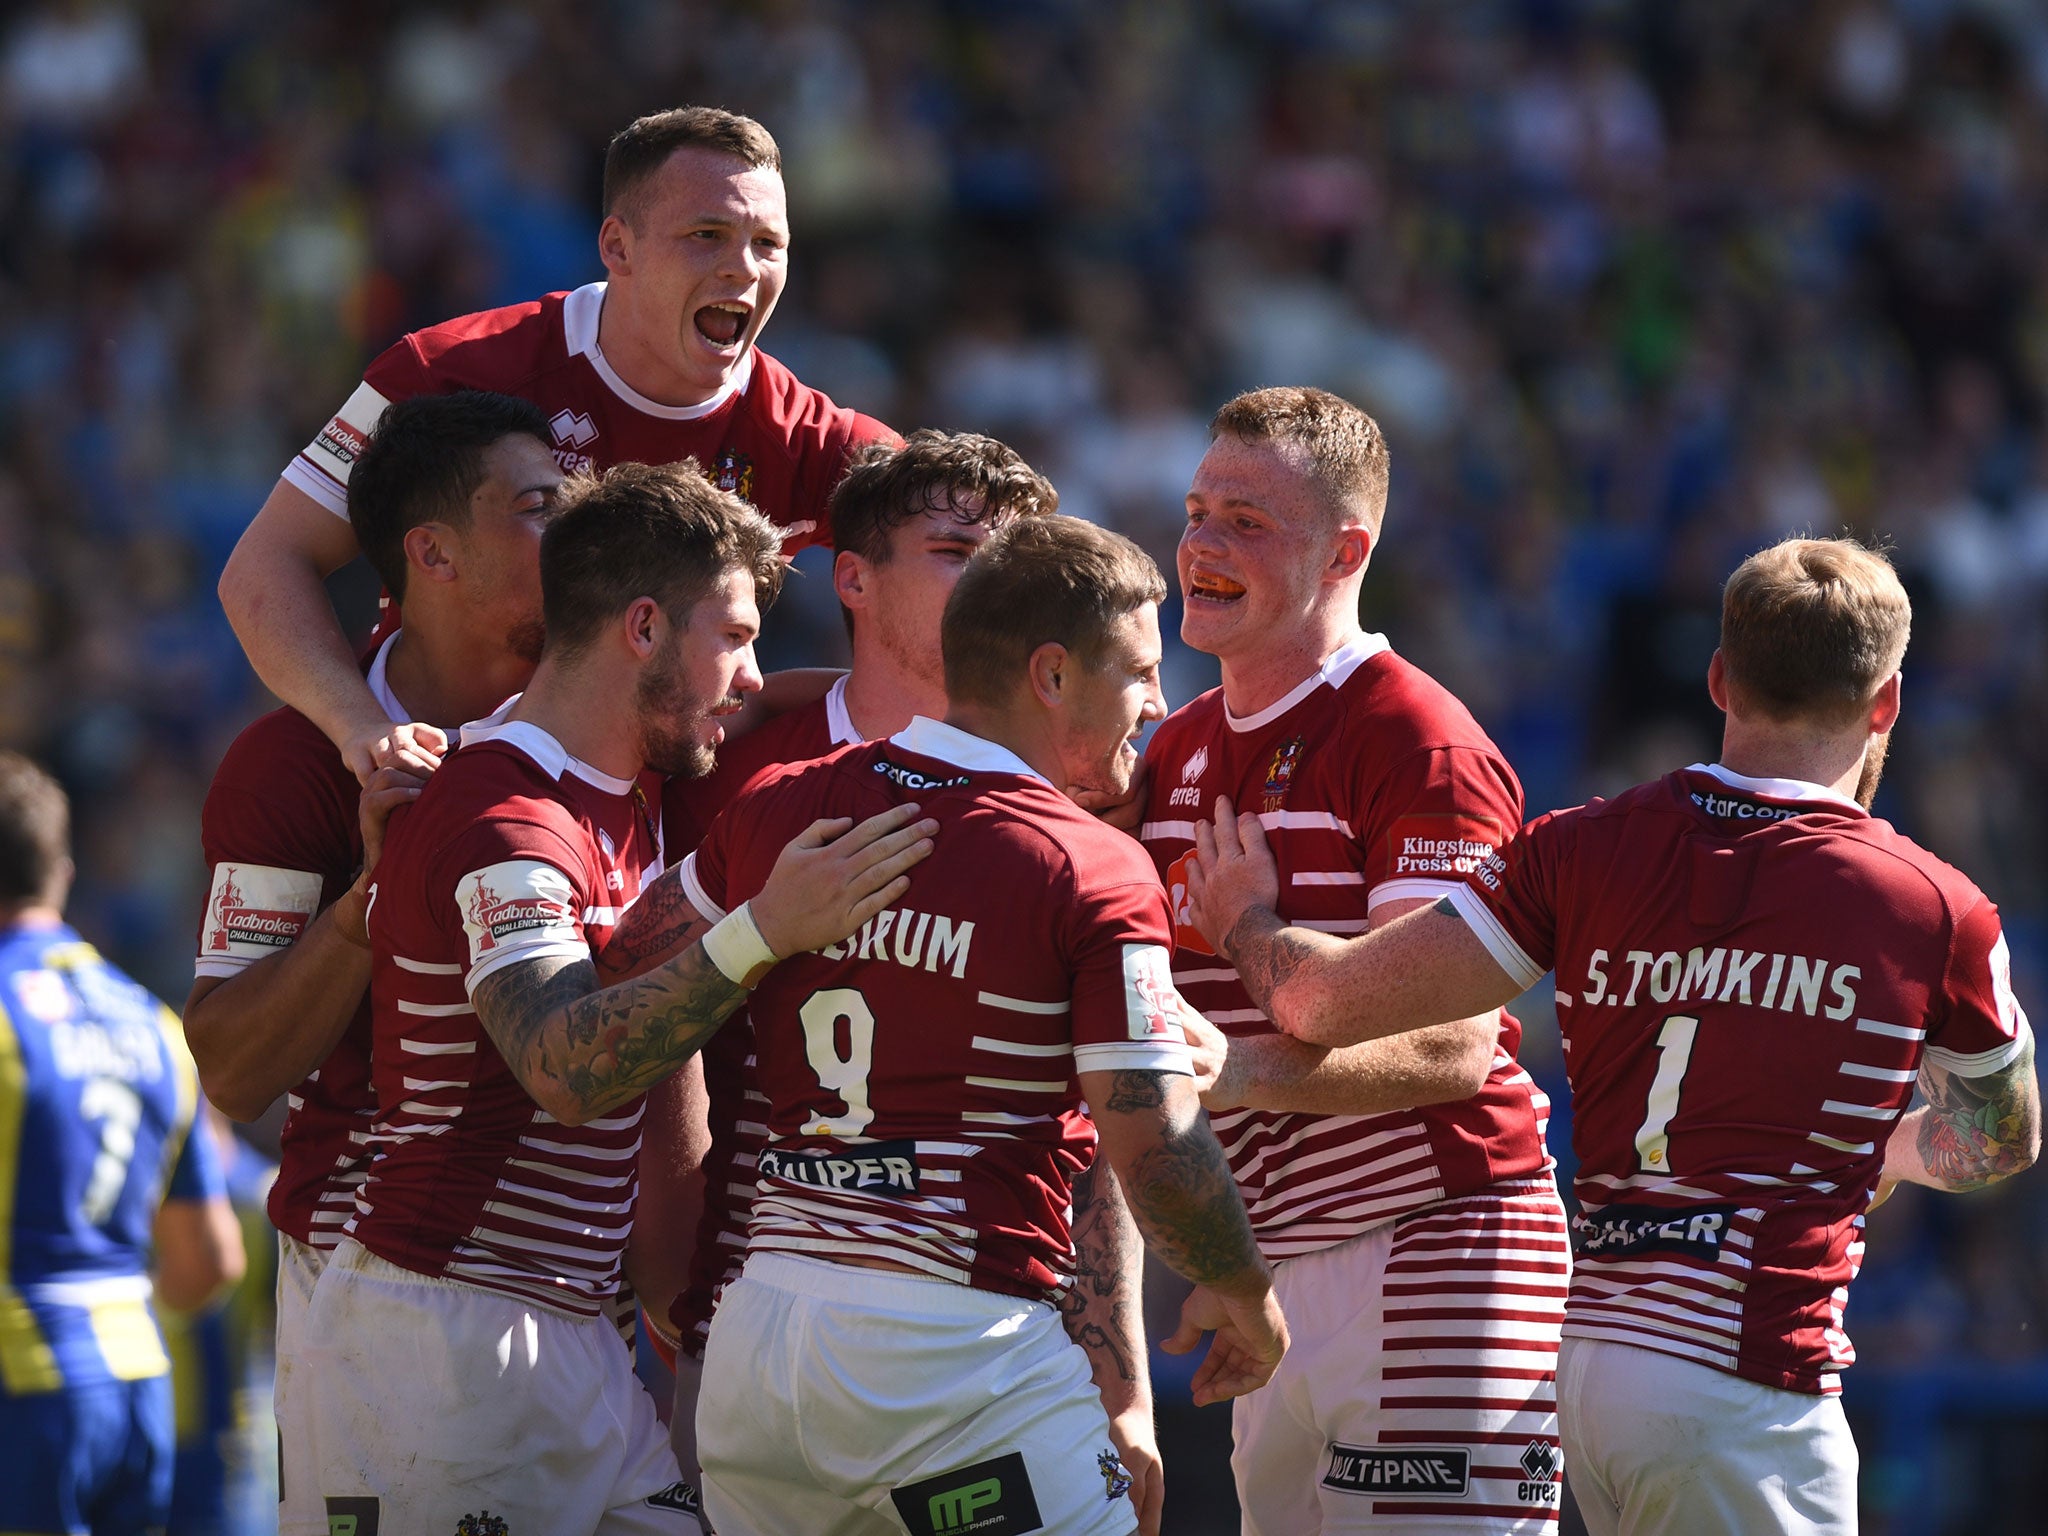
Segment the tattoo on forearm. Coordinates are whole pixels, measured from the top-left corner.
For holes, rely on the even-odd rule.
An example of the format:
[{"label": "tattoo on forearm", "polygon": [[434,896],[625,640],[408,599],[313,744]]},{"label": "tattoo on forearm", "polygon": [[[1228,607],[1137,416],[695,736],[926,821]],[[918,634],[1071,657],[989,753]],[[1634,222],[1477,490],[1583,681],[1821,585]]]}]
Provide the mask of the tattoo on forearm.
[{"label": "tattoo on forearm", "polygon": [[[1255,1240],[1222,1148],[1204,1121],[1192,1116],[1184,1124],[1162,1126],[1157,1144],[1141,1152],[1125,1172],[1124,1195],[1150,1250],[1178,1274],[1198,1284],[1240,1285],[1264,1269]],[[1107,1112],[1149,1109],[1166,1105],[1165,1073],[1127,1071],[1116,1073]],[[1150,1086],[1139,1085],[1136,1079],[1152,1079]]]},{"label": "tattoo on forearm", "polygon": [[705,925],[682,889],[680,864],[669,869],[647,886],[621,917],[597,962],[598,975],[605,984],[636,975],[681,950],[696,934],[693,930]]},{"label": "tattoo on forearm", "polygon": [[697,942],[682,954],[643,976],[600,990],[592,962],[537,961],[510,965],[479,982],[474,1000],[481,1023],[524,1086],[538,1098],[541,1085],[552,1085],[587,1114],[599,1113],[645,1091],[685,1062],[743,1002],[747,992],[714,967]]},{"label": "tattoo on forearm", "polygon": [[1272,1000],[1279,987],[1316,954],[1313,946],[1287,930],[1281,919],[1270,909],[1255,907],[1245,910],[1222,944],[1223,956],[1237,969],[1241,983],[1261,1011],[1272,1017]]},{"label": "tattoo on forearm", "polygon": [[2032,1093],[2034,1049],[2030,1040],[2018,1058],[2002,1071],[1973,1080],[1939,1070],[1923,1070],[1922,1083],[1929,1107],[1919,1127],[1918,1150],[1926,1169],[1947,1188],[1958,1192],[1981,1189],[2026,1168],[2032,1162],[2038,1130]]},{"label": "tattoo on forearm", "polygon": [[1061,1300],[1062,1319],[1069,1335],[1089,1356],[1099,1383],[1106,1370],[1125,1383],[1138,1381],[1144,1346],[1139,1300],[1122,1280],[1136,1268],[1125,1249],[1133,1237],[1117,1181],[1098,1155],[1095,1164],[1076,1178],[1072,1187],[1074,1268],[1073,1282]]}]

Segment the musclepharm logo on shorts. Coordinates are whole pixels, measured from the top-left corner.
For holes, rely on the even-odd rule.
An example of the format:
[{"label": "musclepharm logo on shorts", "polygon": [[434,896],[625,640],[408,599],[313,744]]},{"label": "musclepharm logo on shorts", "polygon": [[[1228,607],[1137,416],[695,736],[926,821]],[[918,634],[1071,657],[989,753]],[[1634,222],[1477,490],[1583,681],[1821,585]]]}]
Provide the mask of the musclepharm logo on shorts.
[{"label": "musclepharm logo on shorts", "polygon": [[1448,1499],[1466,1497],[1470,1482],[1470,1452],[1464,1448],[1416,1446],[1362,1448],[1332,1443],[1330,1467],[1322,1481],[1324,1486],[1340,1492],[1403,1498]]},{"label": "musclepharm logo on shorts", "polygon": [[1014,1536],[1044,1529],[1022,1453],[1012,1453],[892,1490],[891,1498],[912,1536]]}]

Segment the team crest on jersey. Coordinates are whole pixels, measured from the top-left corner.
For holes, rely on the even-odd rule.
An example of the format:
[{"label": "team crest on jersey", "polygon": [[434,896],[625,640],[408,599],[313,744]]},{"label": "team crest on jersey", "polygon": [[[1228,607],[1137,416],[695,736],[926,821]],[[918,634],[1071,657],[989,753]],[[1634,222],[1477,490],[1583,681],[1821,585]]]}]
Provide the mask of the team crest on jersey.
[{"label": "team crest on jersey", "polygon": [[505,1518],[493,1515],[486,1509],[479,1515],[464,1514],[455,1529],[455,1536],[509,1536],[509,1524]]},{"label": "team crest on jersey", "polygon": [[1269,766],[1263,789],[1262,813],[1271,814],[1282,809],[1300,762],[1305,739],[1296,735],[1280,744]]},{"label": "team crest on jersey", "polygon": [[1133,1483],[1115,1450],[1106,1449],[1098,1453],[1097,1462],[1099,1471],[1105,1482],[1105,1497],[1107,1501],[1113,1501],[1128,1494]]},{"label": "team crest on jersey", "polygon": [[256,957],[290,946],[302,933],[317,909],[321,885],[318,874],[267,867],[223,864],[216,869],[207,912],[201,955]]},{"label": "team crest on jersey", "polygon": [[573,939],[578,936],[572,892],[565,877],[551,866],[527,859],[496,864],[465,876],[455,892],[474,959],[528,934],[546,930],[560,930]]},{"label": "team crest on jersey", "polygon": [[731,449],[720,449],[714,460],[712,479],[718,488],[736,494],[745,500],[753,501],[754,469],[750,458]]}]

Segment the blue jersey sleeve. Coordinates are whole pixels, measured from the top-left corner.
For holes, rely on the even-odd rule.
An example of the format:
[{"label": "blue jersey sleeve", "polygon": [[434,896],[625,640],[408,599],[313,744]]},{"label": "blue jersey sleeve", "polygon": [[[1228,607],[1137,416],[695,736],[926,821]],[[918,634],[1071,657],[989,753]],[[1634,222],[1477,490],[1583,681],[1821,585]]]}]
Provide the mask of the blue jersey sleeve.
[{"label": "blue jersey sleeve", "polygon": [[175,1163],[165,1196],[166,1200],[204,1201],[226,1196],[227,1191],[223,1162],[214,1134],[201,1109],[196,1115]]}]

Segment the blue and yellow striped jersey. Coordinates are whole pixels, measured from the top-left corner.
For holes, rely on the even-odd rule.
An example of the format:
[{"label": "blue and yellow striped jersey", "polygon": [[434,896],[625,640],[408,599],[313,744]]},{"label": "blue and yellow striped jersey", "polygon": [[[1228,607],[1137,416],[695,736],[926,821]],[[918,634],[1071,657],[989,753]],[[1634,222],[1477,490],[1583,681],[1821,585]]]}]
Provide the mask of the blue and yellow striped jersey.
[{"label": "blue and yellow striped jersey", "polygon": [[197,1102],[197,1077],[174,1014],[65,926],[20,926],[0,930],[0,1392],[17,1397],[96,1380],[138,1380],[167,1370],[162,1341],[148,1308],[148,1258],[155,1213],[163,1199],[205,1200],[225,1192],[219,1157],[209,1135],[191,1135]]}]

